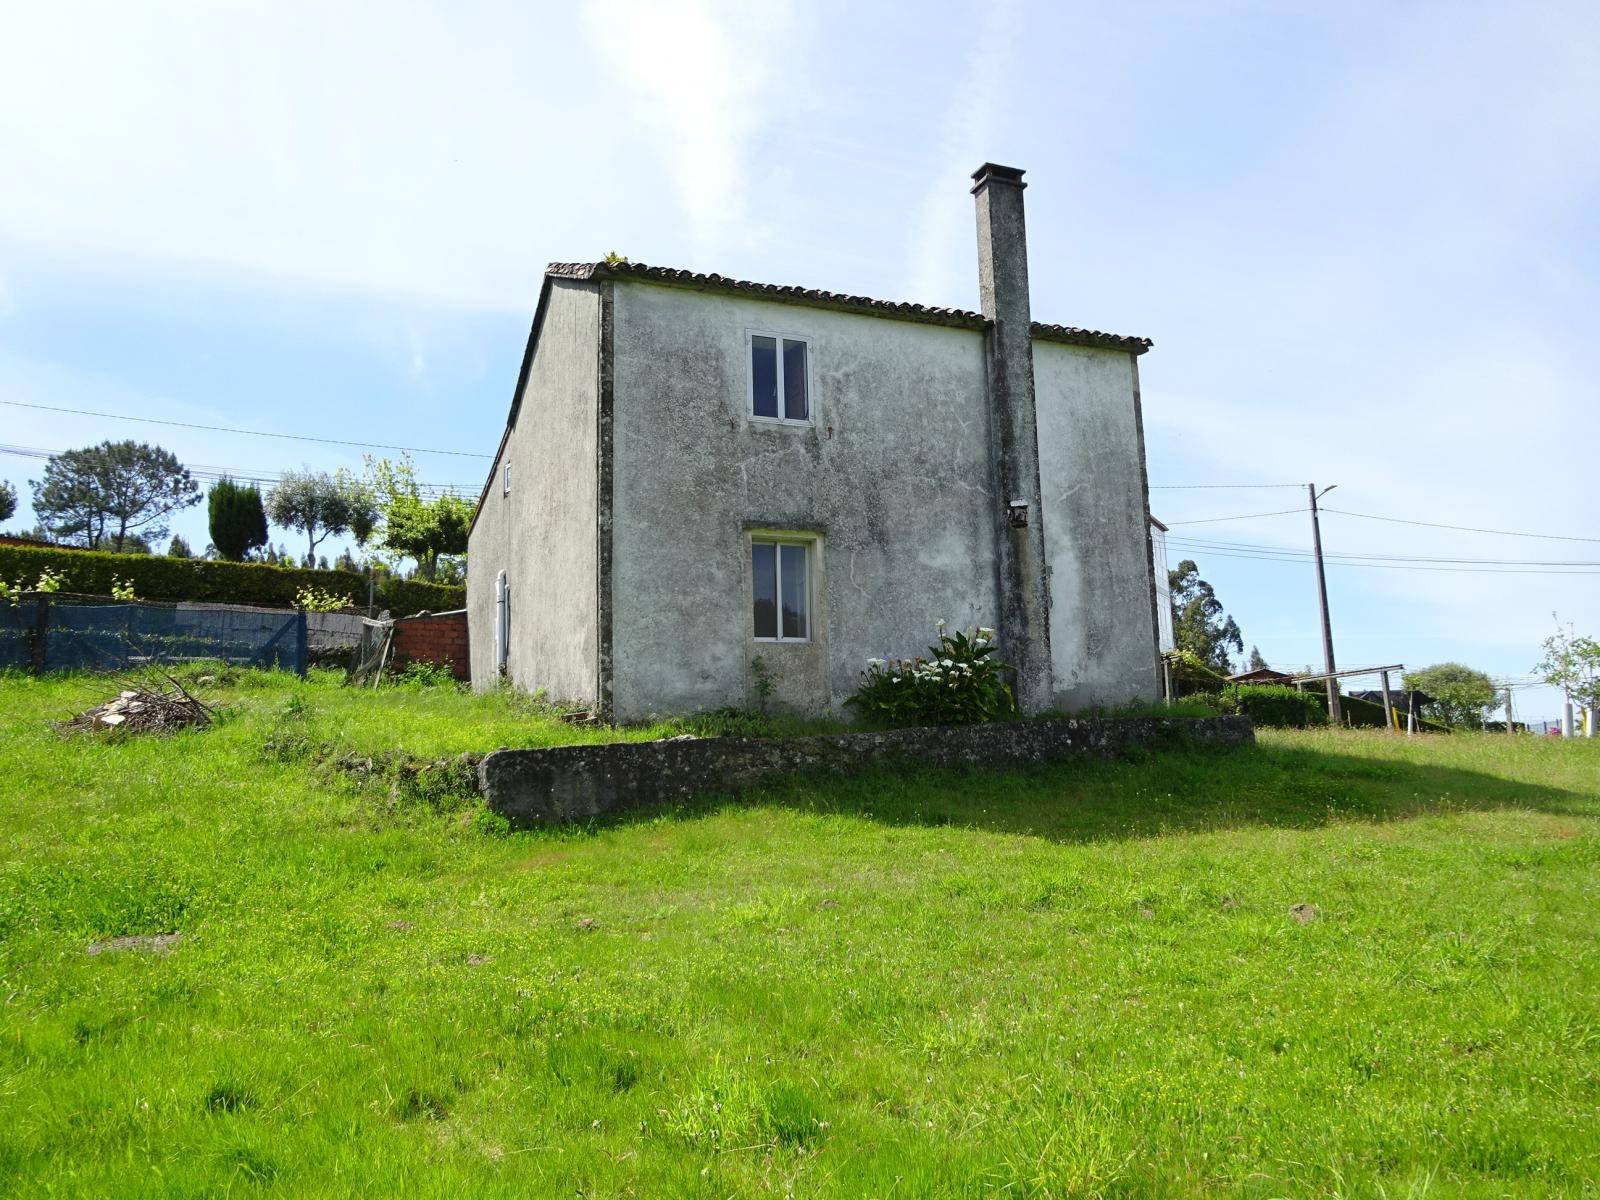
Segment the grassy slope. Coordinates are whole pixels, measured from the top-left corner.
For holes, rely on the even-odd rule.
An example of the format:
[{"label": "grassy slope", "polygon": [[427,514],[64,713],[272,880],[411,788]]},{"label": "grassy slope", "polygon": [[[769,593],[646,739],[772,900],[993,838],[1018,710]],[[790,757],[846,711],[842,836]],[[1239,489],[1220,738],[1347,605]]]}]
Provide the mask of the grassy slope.
[{"label": "grassy slope", "polygon": [[[464,802],[440,810],[319,774],[309,761],[262,752],[289,727],[363,751],[400,745],[421,755],[572,737],[573,730],[490,696],[342,693],[324,685],[243,679],[236,716],[211,731],[160,741],[59,740],[44,720],[102,697],[97,684],[0,678],[0,1175],[18,1194],[654,1195],[1534,1195],[1581,1193],[1600,1173],[1600,743],[1319,733],[1265,735],[1259,750],[999,774],[889,772],[855,780],[796,783],[748,799],[588,830],[503,836]],[[84,953],[94,938],[171,930],[188,936],[170,955]],[[1289,907],[1316,903],[1322,917],[1301,926]]]}]

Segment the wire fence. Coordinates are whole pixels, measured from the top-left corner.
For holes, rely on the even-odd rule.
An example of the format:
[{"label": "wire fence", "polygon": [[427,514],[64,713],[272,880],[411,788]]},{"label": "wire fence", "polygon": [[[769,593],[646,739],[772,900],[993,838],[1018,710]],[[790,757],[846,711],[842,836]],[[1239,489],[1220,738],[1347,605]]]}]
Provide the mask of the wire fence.
[{"label": "wire fence", "polygon": [[61,671],[117,671],[158,662],[214,661],[306,673],[309,659],[307,615],[300,611],[210,604],[127,601],[52,593],[30,593],[0,603],[0,668],[22,669],[36,674]]}]

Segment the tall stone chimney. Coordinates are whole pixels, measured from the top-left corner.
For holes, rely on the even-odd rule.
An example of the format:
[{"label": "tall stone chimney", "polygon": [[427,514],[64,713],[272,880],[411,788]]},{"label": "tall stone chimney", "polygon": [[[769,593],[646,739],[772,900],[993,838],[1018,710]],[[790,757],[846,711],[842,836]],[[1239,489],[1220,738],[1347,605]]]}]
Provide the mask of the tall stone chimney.
[{"label": "tall stone chimney", "polygon": [[1017,702],[1025,714],[1043,711],[1052,706],[1053,676],[1049,639],[1049,585],[1045,548],[1037,434],[1022,170],[986,162],[973,174],[976,205],[981,308],[991,323],[985,335],[991,414],[992,476],[995,482],[999,597],[998,631],[1002,654],[1017,670]]}]

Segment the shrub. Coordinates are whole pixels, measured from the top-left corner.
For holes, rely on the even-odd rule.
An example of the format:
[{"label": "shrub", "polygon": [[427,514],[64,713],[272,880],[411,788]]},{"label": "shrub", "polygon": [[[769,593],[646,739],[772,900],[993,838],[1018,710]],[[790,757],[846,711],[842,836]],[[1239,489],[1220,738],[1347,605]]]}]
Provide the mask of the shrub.
[{"label": "shrub", "polygon": [[296,592],[296,606],[308,612],[322,613],[336,612],[352,605],[351,596],[337,594],[329,590],[306,586]]},{"label": "shrub", "polygon": [[1164,657],[1171,673],[1177,695],[1183,696],[1199,692],[1214,693],[1227,686],[1228,678],[1205,663],[1193,651],[1179,649],[1165,652]]},{"label": "shrub", "polygon": [[1225,710],[1248,714],[1256,724],[1272,727],[1302,727],[1326,723],[1325,707],[1317,702],[1315,694],[1303,692],[1289,686],[1258,684],[1231,684],[1222,690],[1220,701]]},{"label": "shrub", "polygon": [[928,657],[894,660],[870,659],[859,690],[845,702],[866,718],[895,723],[962,724],[1009,718],[1016,714],[1015,699],[1004,677],[1009,668],[995,656],[993,631],[980,626],[970,635],[961,631],[947,634],[944,621],[938,622],[938,641],[928,649]]},{"label": "shrub", "polygon": [[[367,578],[359,573],[273,566],[265,563],[236,563],[55,548],[0,545],[0,579],[32,579],[47,571],[61,580],[58,590],[95,595],[110,595],[114,578],[123,578],[145,599],[171,601],[198,601],[291,608],[296,605],[297,592],[305,586],[365,598]],[[425,610],[437,612],[461,608],[465,604],[464,588],[389,577],[378,579],[376,602],[399,617]]]},{"label": "shrub", "polygon": [[19,579],[9,585],[0,580],[0,600],[16,600],[25,594],[56,593],[62,590],[63,576],[46,568],[41,570],[35,582],[30,585]]},{"label": "shrub", "polygon": [[443,686],[457,688],[458,682],[449,665],[419,660],[409,662],[398,671],[391,673],[387,681],[392,686],[414,691]]}]

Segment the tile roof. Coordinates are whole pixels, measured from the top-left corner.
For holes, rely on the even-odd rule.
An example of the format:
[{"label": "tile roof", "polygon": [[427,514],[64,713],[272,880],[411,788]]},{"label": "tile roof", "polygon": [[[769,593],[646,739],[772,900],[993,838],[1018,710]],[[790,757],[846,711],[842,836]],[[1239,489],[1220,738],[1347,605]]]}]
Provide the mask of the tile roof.
[{"label": "tile roof", "polygon": [[[628,262],[592,263],[551,263],[545,272],[552,277],[579,279],[615,278],[636,279],[699,290],[746,294],[769,300],[968,329],[984,329],[989,321],[979,312],[882,300],[796,286],[775,285],[733,279],[723,276]],[[1147,338],[1121,335],[1069,326],[1034,322],[1030,330],[1035,339],[1125,351],[1137,355],[1147,351],[1153,343]]]}]

